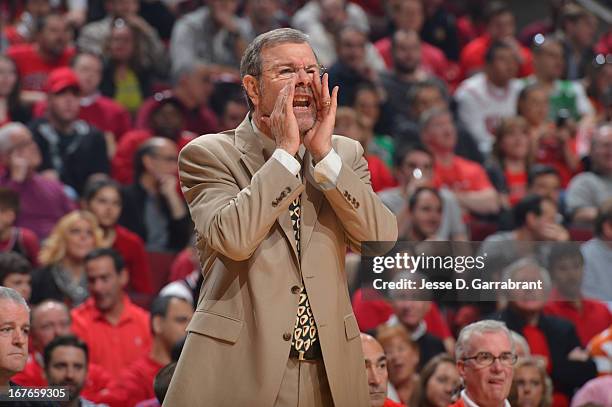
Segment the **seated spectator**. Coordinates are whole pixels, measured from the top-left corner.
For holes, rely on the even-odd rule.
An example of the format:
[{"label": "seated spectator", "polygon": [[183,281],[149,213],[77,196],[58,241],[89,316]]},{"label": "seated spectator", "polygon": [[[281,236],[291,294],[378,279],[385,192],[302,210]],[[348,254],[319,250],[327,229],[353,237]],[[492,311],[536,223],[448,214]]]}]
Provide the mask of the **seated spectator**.
[{"label": "seated spectator", "polygon": [[112,405],[135,405],[140,402],[155,397],[154,388],[154,379],[158,372],[165,366],[171,362],[171,352],[174,346],[185,334],[185,330],[193,314],[192,304],[179,297],[168,296],[155,298],[151,306],[151,324],[153,335],[151,351],[146,355],[142,356],[120,372],[113,386],[110,387],[108,403]]},{"label": "seated spectator", "polygon": [[7,51],[7,55],[15,61],[21,82],[22,90],[44,92],[48,76],[54,69],[67,66],[75,51],[69,44],[71,40],[71,33],[66,18],[61,14],[53,12],[37,21],[36,34],[36,43],[20,44],[10,47]]},{"label": "seated spectator", "polygon": [[358,115],[360,126],[365,135],[365,137],[368,141],[368,149],[371,154],[376,154],[390,169],[393,165],[393,158],[395,147],[393,140],[387,135],[376,132],[377,125],[381,116],[381,97],[376,87],[369,83],[363,83],[357,88],[353,104],[353,108]]},{"label": "seated spectator", "polygon": [[195,134],[187,131],[183,131],[184,123],[184,119],[181,108],[181,104],[176,98],[164,94],[164,98],[157,103],[150,113],[149,118],[150,122],[148,128],[149,129],[135,130],[126,133],[119,143],[114,157],[112,161],[112,172],[113,178],[124,184],[129,184],[134,182],[134,157],[137,151],[142,145],[146,141],[154,137],[164,138],[176,143],[178,150],[182,149],[187,143],[195,138]]},{"label": "seated spectator", "polygon": [[544,364],[537,359],[529,357],[525,358],[520,358],[514,369],[514,375],[509,397],[510,405],[520,407],[551,407],[552,403],[552,384],[551,380],[548,376]]},{"label": "seated spectator", "polygon": [[[610,95],[610,86],[612,75],[612,57],[609,53],[608,55],[598,54],[594,59],[590,70],[586,79],[586,89],[587,95],[596,113],[596,121],[603,122],[612,120],[612,103]],[[612,41],[612,30],[609,35]]]},{"label": "seated spectator", "polygon": [[460,45],[460,33],[458,28],[459,24],[457,19],[444,3],[438,1],[436,2],[428,2],[424,3],[425,19],[422,29],[419,31],[423,40],[430,44],[437,47],[444,52],[446,58],[456,62],[459,58]]},{"label": "seated spectator", "polygon": [[81,203],[82,209],[91,212],[97,219],[103,234],[103,247],[112,247],[123,257],[129,277],[128,293],[153,294],[153,286],[152,277],[143,241],[138,235],[117,224],[123,206],[120,186],[114,180],[102,178],[103,179],[91,179],[86,185]]},{"label": "seated spectator", "polygon": [[569,240],[569,233],[560,223],[561,217],[558,212],[557,203],[548,198],[535,195],[527,195],[516,204],[512,210],[514,227],[509,231],[499,231],[486,238],[479,249],[481,253],[487,253],[489,261],[502,268],[524,255],[531,255],[538,256],[543,255],[542,251],[546,248],[545,244],[537,245],[533,242],[560,242]]},{"label": "seated spectator", "polygon": [[593,337],[586,348],[596,365],[599,376],[606,375],[612,375],[612,325],[611,325]]},{"label": "seated spectator", "polygon": [[610,244],[612,241],[612,200],[609,199],[601,205],[594,223],[594,238],[583,244],[581,248],[582,255],[585,260],[584,271],[584,275],[582,283],[582,292],[585,296],[592,297],[609,303],[612,299],[612,287],[609,283],[609,271],[612,260],[612,249]]},{"label": "seated spectator", "polygon": [[131,302],[124,291],[128,278],[121,256],[114,249],[104,248],[90,252],[85,261],[88,286],[91,297],[83,304],[72,310],[71,314],[73,320],[72,327],[74,332],[88,344],[91,362],[98,364],[107,370],[113,377],[117,377],[121,370],[149,352],[151,345],[151,331],[148,312],[138,307]]},{"label": "seated spectator", "polygon": [[[248,104],[245,100],[242,86],[233,82],[227,82],[225,83],[217,83],[211,99],[212,108],[219,117],[219,130],[223,131],[237,128],[249,112]],[[198,133],[201,135],[206,133]]]},{"label": "seated spectator", "polygon": [[438,240],[436,233],[440,227],[442,215],[442,199],[436,188],[426,187],[418,187],[410,197],[406,210],[406,220],[405,225],[400,225],[399,232],[400,239],[412,241]]},{"label": "seated spectator", "polygon": [[17,68],[14,61],[10,58],[0,53],[0,126],[8,123],[14,121],[25,123],[29,122],[31,116],[31,112],[29,107],[22,102],[20,92],[21,88]]},{"label": "seated spectator", "polygon": [[597,215],[597,208],[606,200],[612,197],[612,182],[610,182],[610,176],[612,176],[612,125],[604,124],[594,132],[591,142],[591,150],[590,154],[591,162],[591,166],[590,171],[579,174],[574,177],[569,184],[566,196],[567,210],[571,220],[575,223],[579,223],[592,224]]},{"label": "seated spectator", "polygon": [[87,276],[85,272],[85,257],[92,250],[102,246],[102,232],[95,218],[91,213],[83,211],[74,211],[60,219],[41,249],[39,259],[42,267],[34,272],[32,278],[32,304],[37,304],[47,299],[54,299],[65,303],[71,306],[75,306],[85,301],[89,295],[87,288]]},{"label": "seated spectator", "polygon": [[80,31],[77,43],[79,49],[83,51],[100,55],[105,52],[105,47],[111,34],[114,20],[120,18],[137,28],[140,35],[137,39],[138,45],[138,53],[136,57],[142,65],[151,68],[159,75],[164,76],[168,71],[168,66],[169,62],[165,47],[156,30],[139,15],[139,0],[108,0],[104,3],[107,8],[107,15],[103,18],[92,22],[84,26]]},{"label": "seated spectator", "polygon": [[[99,87],[102,78],[103,62],[101,57],[97,54],[81,52],[74,57],[71,65],[79,81],[81,92],[79,118],[103,131],[107,142],[109,157],[113,155],[115,141],[119,141],[123,134],[131,129],[131,118],[127,110],[113,100],[100,94]],[[47,108],[46,100],[36,104],[35,113],[38,117],[44,115]]]},{"label": "seated spectator", "polygon": [[173,70],[177,70],[184,66],[193,64],[197,61],[218,65],[225,71],[237,74],[241,57],[248,44],[250,33],[246,21],[235,15],[239,4],[237,0],[212,0],[203,6],[190,13],[186,14],[176,21],[172,33],[169,50]]},{"label": "seated spectator", "polygon": [[561,181],[559,173],[555,168],[546,165],[536,164],[531,167],[528,176],[527,182],[528,194],[533,194],[548,198],[556,202],[560,205]]},{"label": "seated spectator", "polygon": [[456,394],[461,385],[459,373],[454,358],[448,354],[439,354],[431,359],[422,369],[420,375],[420,383],[419,398],[416,407],[447,407],[456,400]]},{"label": "seated spectator", "polygon": [[594,362],[590,359],[587,352],[581,348],[579,339],[572,323],[560,318],[544,314],[545,297],[550,287],[550,278],[547,271],[533,260],[524,258],[515,262],[505,269],[503,275],[502,280],[510,279],[517,281],[541,281],[542,290],[515,290],[507,293],[508,305],[505,309],[495,314],[495,318],[504,322],[511,329],[523,335],[528,342],[532,355],[544,357],[546,362],[545,366],[553,381],[555,397],[568,400],[576,389],[597,374]]},{"label": "seated spectator", "polygon": [[3,30],[9,45],[14,45],[34,42],[35,38],[37,21],[46,16],[52,12],[51,1],[47,0],[26,0],[23,11],[13,23],[13,24],[5,26]]},{"label": "seated spectator", "polygon": [[363,130],[359,122],[359,118],[355,110],[347,107],[340,107],[337,112],[336,117],[334,133],[343,135],[359,141],[364,150],[364,156],[366,159],[371,176],[372,189],[376,192],[395,186],[395,181],[390,171],[386,166],[382,159],[375,155],[369,153],[369,147],[371,144],[371,139],[366,138],[367,134]]},{"label": "seated spectator", "polygon": [[492,1],[487,3],[484,13],[486,28],[485,33],[470,42],[462,49],[460,57],[460,63],[464,78],[468,77],[485,65],[485,55],[492,44],[498,41],[502,41],[511,47],[519,64],[518,76],[523,77],[531,74],[533,70],[532,63],[532,56],[530,50],[520,45],[515,36],[515,18],[509,6],[503,2],[497,1]]},{"label": "seated spectator", "polygon": [[499,198],[482,166],[475,162],[467,160],[456,155],[454,151],[457,143],[457,133],[451,114],[448,110],[435,108],[423,113],[421,121],[421,140],[434,157],[434,186],[439,187],[445,186],[454,193],[462,208],[470,212],[484,215],[497,213],[499,209]]},{"label": "seated spectator", "polygon": [[612,325],[612,314],[605,303],[583,296],[581,290],[583,278],[584,259],[578,243],[566,243],[553,246],[548,257],[548,266],[553,284],[553,288],[549,300],[543,310],[545,314],[563,318],[573,323],[581,343],[581,346],[586,347],[590,340],[597,334]]},{"label": "seated spectator", "polygon": [[[424,69],[428,74],[437,76],[443,80],[446,80],[449,64],[442,50],[435,46],[421,40],[418,33],[420,33],[424,22],[424,11],[425,5],[417,0],[405,0],[396,2],[394,7],[390,7],[391,11],[389,16],[395,32],[391,36],[382,38],[375,43],[376,48],[385,62],[387,68],[391,70],[394,65],[394,58],[392,55],[392,48],[398,46],[392,42],[396,42],[401,38],[397,35],[402,32],[406,35],[410,33],[410,43],[416,45],[412,47],[413,53],[413,58],[418,55],[418,60],[422,63],[420,68]],[[404,41],[409,40],[404,36]],[[412,34],[416,34],[413,38]]]},{"label": "seated spectator", "polygon": [[528,124],[528,130],[532,145],[534,160],[536,162],[553,166],[560,175],[563,187],[566,187],[573,174],[580,170],[580,163],[577,154],[577,139],[575,135],[575,127],[569,118],[556,119],[556,123],[549,118],[548,113],[550,105],[546,89],[537,82],[522,89],[518,99],[518,114],[526,119]]},{"label": "seated spectator", "polygon": [[515,79],[517,72],[517,65],[516,56],[512,47],[503,41],[492,42],[485,55],[485,62],[483,72],[478,73],[462,82],[457,89],[455,97],[458,107],[458,113],[459,119],[477,143],[479,149],[485,156],[490,153],[495,139],[494,134],[497,126],[502,118],[515,116],[516,112],[517,99],[522,85],[520,81]]},{"label": "seated spectator", "polygon": [[[399,186],[380,191],[379,196],[384,204],[398,217],[398,227],[402,229],[403,219],[409,200],[419,187],[431,187],[433,183],[433,157],[430,152],[418,145],[408,145],[400,147],[396,152],[395,161],[395,176],[399,184]],[[435,236],[442,240],[451,240],[456,241],[467,240],[467,229],[463,222],[461,209],[453,193],[445,188],[441,188],[437,190],[442,200],[441,224],[435,232]]]},{"label": "seated spectator", "polygon": [[[291,27],[300,30],[309,36],[310,42],[320,64],[328,68],[339,59],[337,40],[341,29],[348,25],[356,28],[363,33],[369,33],[369,25],[367,15],[359,5],[345,0],[309,0],[301,9],[296,11],[291,21]],[[376,50],[373,44],[366,39],[365,50],[367,63],[370,69],[379,70],[384,69],[384,62]]]},{"label": "seated spectator", "polygon": [[3,328],[3,332],[7,333],[0,336],[0,392],[4,395],[8,388],[15,387],[15,383],[11,382],[11,378],[17,373],[24,369],[28,355],[28,336],[30,328],[30,310],[25,300],[15,290],[5,287],[0,287],[0,324]]},{"label": "seated spectator", "polygon": [[157,93],[143,102],[136,118],[136,128],[141,129],[150,129],[152,111],[157,110],[160,104],[171,98],[176,99],[180,106],[184,124],[184,130],[192,132],[198,135],[218,132],[218,118],[208,105],[213,89],[213,78],[216,68],[199,62],[193,62],[174,71],[172,89]]},{"label": "seated spectator", "polygon": [[[415,144],[420,143],[420,127],[419,120],[426,111],[436,108],[450,110],[450,102],[446,87],[438,81],[432,79],[414,83],[402,93],[398,100],[402,101],[399,105],[402,110],[394,120],[391,131],[397,145],[406,144]],[[455,148],[455,153],[467,159],[481,163],[485,162],[483,156],[478,149],[475,141],[454,115],[453,119],[457,134],[457,142]],[[387,92],[399,86],[396,82],[395,86],[386,87]],[[382,75],[383,81],[386,76]],[[384,109],[388,109],[387,104]]]},{"label": "seated spectator", "polygon": [[[24,369],[14,377],[15,383],[28,387],[45,387],[49,385],[44,373],[44,362],[43,353],[48,344],[57,337],[70,335],[71,320],[68,308],[65,304],[52,300],[47,300],[34,307],[31,314],[31,330],[30,334],[31,344],[31,351]],[[112,378],[102,367],[93,363],[88,363],[86,380],[82,392],[83,397],[98,402],[111,382]]]},{"label": "seated spectator", "polygon": [[533,49],[535,73],[526,79],[526,83],[537,83],[541,85],[549,96],[549,109],[548,114],[550,119],[554,119],[558,118],[562,110],[566,111],[570,117],[577,121],[585,116],[594,115],[594,109],[587,96],[584,88],[581,82],[574,80],[562,80],[564,64],[564,50],[561,42],[555,38],[539,37],[535,40]]},{"label": "seated spectator", "polygon": [[74,335],[57,337],[50,342],[44,349],[43,358],[45,369],[45,375],[49,386],[66,386],[67,388],[69,402],[74,403],[79,406],[103,407],[106,404],[95,404],[80,395],[85,386],[88,373],[88,364],[89,358],[87,345]]},{"label": "seated spectator", "polygon": [[55,70],[50,74],[47,82],[48,112],[46,117],[35,120],[30,126],[34,140],[38,146],[42,155],[42,164],[38,167],[38,171],[45,171],[49,175],[55,177],[74,189],[75,193],[80,194],[87,178],[92,174],[109,172],[109,164],[105,139],[101,132],[78,118],[80,85],[75,73],[69,68],[65,67]]},{"label": "seated spectator", "polygon": [[28,229],[14,226],[19,210],[20,205],[19,196],[16,192],[8,188],[0,187],[0,253],[7,252],[13,252],[24,256],[29,262],[34,267],[38,266],[39,241],[34,232]]},{"label": "seated spectator", "polygon": [[18,292],[27,302],[30,300],[31,294],[31,278],[32,266],[24,257],[17,253],[11,253],[0,253],[0,286],[11,288]]},{"label": "seated spectator", "polygon": [[140,146],[134,159],[134,183],[124,188],[122,192],[124,204],[119,223],[138,235],[144,240],[147,251],[177,252],[184,248],[188,241],[193,228],[185,202],[178,189],[178,181],[176,176],[177,156],[177,147],[172,141],[164,138],[155,137],[148,140]]},{"label": "seated spectator", "polygon": [[502,119],[495,133],[495,141],[493,147],[492,158],[487,166],[487,174],[500,195],[503,207],[507,209],[519,202],[527,194],[527,182],[528,174],[532,161],[531,141],[527,132],[527,123],[522,117],[511,117]]},{"label": "seated spectator", "polygon": [[387,359],[387,367],[389,379],[401,403],[410,406],[414,405],[419,396],[419,381],[418,368],[420,357],[419,345],[412,339],[408,331],[401,325],[394,326],[385,326],[378,329],[376,338],[382,347]]},{"label": "seated spectator", "polygon": [[561,12],[560,25],[560,29],[564,54],[564,71],[563,78],[570,80],[578,80],[585,77],[587,68],[593,59],[595,53],[593,48],[598,28],[598,19],[586,9],[574,3],[566,3]]},{"label": "seated spectator", "polygon": [[360,83],[368,82],[379,86],[379,72],[368,64],[368,59],[366,51],[368,42],[367,33],[354,26],[343,26],[338,32],[337,37],[336,44],[338,59],[328,70],[329,78],[329,86],[331,90],[336,86],[340,87],[343,91],[338,93],[338,106],[351,106],[355,100],[356,93]]},{"label": "seated spectator", "polygon": [[104,56],[105,61],[100,88],[101,93],[115,101],[134,116],[145,99],[152,93],[152,68],[138,58],[140,45],[143,34],[140,28],[129,21],[118,18],[113,21],[106,43]]},{"label": "seated spectator", "polygon": [[397,403],[387,397],[388,380],[387,357],[380,343],[373,337],[367,334],[362,333],[360,336],[362,348],[364,356],[369,388],[370,404],[371,407],[402,407],[403,405]]},{"label": "seated spectator", "polygon": [[464,385],[459,398],[451,407],[484,406],[509,406],[507,399],[512,382],[513,367],[517,360],[510,332],[506,325],[497,321],[483,320],[468,325],[462,329],[457,340],[457,345],[455,355],[457,366]]},{"label": "seated spectator", "polygon": [[577,391],[572,400],[571,407],[586,407],[584,406],[595,407],[606,406],[612,404],[612,394],[609,390],[612,385],[612,376],[605,376],[593,379],[588,382],[578,391]]},{"label": "seated spectator", "polygon": [[42,162],[40,151],[33,139],[30,130],[21,123],[10,123],[0,128],[0,161],[5,167],[5,173],[0,176],[0,186],[11,189],[19,195],[19,210],[17,214],[16,225],[33,231],[37,236],[41,240],[47,237],[58,220],[74,208],[74,204],[65,193],[62,184],[56,180],[41,175],[35,172]]}]

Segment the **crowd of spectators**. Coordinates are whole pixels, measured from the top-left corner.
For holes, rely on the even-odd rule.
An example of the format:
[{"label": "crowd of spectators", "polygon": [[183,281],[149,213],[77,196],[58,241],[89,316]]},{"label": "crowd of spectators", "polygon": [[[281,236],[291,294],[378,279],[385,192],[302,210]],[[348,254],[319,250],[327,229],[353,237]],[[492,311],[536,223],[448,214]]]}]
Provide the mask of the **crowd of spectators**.
[{"label": "crowd of spectators", "polygon": [[[191,219],[178,182],[177,161],[181,149],[194,138],[235,128],[250,112],[241,87],[239,64],[244,49],[258,34],[280,27],[295,27],[308,35],[319,62],[329,74],[329,86],[340,86],[335,132],[358,140],[364,148],[373,190],[397,217],[400,239],[414,241],[483,242],[478,250],[497,257],[504,275],[548,281],[549,299],[538,301],[517,296],[492,303],[445,303],[434,297],[418,301],[399,297],[377,298],[349,272],[350,293],[361,332],[373,406],[446,406],[455,400],[462,384],[454,358],[455,342],[462,328],[485,317],[503,321],[513,333],[518,355],[510,397],[513,406],[606,406],[598,391],[607,383],[594,377],[612,374],[612,285],[608,266],[612,263],[612,37],[609,1],[548,0],[548,14],[519,28],[517,21],[519,3],[477,0],[18,0],[0,3],[0,285],[15,288],[32,308],[28,363],[10,380],[24,386],[71,383],[72,397],[113,406],[156,406],[164,394],[202,283]],[[72,365],[76,376],[67,378],[57,365]],[[527,250],[532,259],[516,262]],[[521,243],[545,242],[527,249]]]}]

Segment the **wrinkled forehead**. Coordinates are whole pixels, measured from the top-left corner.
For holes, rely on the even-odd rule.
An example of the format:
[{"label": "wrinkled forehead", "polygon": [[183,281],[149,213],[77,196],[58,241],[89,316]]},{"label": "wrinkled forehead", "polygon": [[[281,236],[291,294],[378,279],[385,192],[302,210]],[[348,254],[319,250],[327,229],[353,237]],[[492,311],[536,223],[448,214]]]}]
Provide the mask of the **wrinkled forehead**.
[{"label": "wrinkled forehead", "polygon": [[265,47],[261,53],[261,60],[263,69],[284,65],[300,67],[305,67],[317,65],[317,59],[312,49],[308,43],[282,43]]},{"label": "wrinkled forehead", "polygon": [[510,339],[504,331],[486,331],[474,333],[469,342],[469,351],[473,353],[482,352],[489,352],[495,355],[505,352],[512,352],[512,344]]}]

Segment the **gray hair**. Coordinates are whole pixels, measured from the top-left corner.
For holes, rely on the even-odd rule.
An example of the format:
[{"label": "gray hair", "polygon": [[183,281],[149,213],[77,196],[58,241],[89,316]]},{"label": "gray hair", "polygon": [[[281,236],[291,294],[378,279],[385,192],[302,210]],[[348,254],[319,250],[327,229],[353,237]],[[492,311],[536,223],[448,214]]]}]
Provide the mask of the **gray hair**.
[{"label": "gray hair", "polygon": [[[278,45],[289,43],[300,44],[305,43],[311,45],[307,35],[298,30],[290,28],[280,28],[260,34],[249,44],[244,53],[240,63],[240,75],[243,79],[247,74],[257,78],[262,74],[262,65],[261,54],[264,49]],[[245,91],[247,101],[251,111],[255,108]]]},{"label": "gray hair", "polygon": [[445,115],[452,115],[449,109],[445,107],[435,107],[430,109],[429,109],[422,113],[419,118],[419,129],[421,133],[428,127],[432,120],[438,117]]},{"label": "gray hair", "polygon": [[171,83],[174,87],[180,82],[183,77],[190,75],[194,72],[200,67],[204,67],[209,68],[207,67],[211,66],[204,61],[199,59],[194,60],[188,63],[184,63],[172,69],[171,76]]},{"label": "gray hair", "polygon": [[4,154],[8,152],[12,146],[12,143],[10,139],[11,135],[19,131],[25,131],[30,133],[30,130],[23,124],[19,122],[10,122],[1,127],[0,128],[0,154]]},{"label": "gray hair", "polygon": [[511,335],[513,343],[515,347],[515,351],[519,354],[519,347],[523,352],[524,353],[520,356],[529,356],[531,353],[531,351],[528,343],[524,336],[513,330],[510,330]]},{"label": "gray hair", "polygon": [[515,345],[510,331],[504,322],[492,320],[482,320],[468,325],[463,328],[460,333],[455,348],[455,359],[458,361],[467,356],[471,346],[471,340],[474,335],[480,335],[486,333],[497,333],[501,332],[507,335],[512,347],[512,352],[515,353]]},{"label": "gray hair", "polygon": [[25,299],[15,290],[11,288],[0,286],[0,301],[5,300],[10,301],[18,305],[25,307],[29,314],[30,309]]},{"label": "gray hair", "polygon": [[510,264],[510,265],[503,269],[502,274],[502,281],[510,280],[514,280],[514,275],[519,271],[531,267],[535,269],[539,274],[542,282],[542,286],[544,291],[548,291],[552,285],[550,276],[548,270],[540,265],[536,260],[530,257],[524,257]]}]

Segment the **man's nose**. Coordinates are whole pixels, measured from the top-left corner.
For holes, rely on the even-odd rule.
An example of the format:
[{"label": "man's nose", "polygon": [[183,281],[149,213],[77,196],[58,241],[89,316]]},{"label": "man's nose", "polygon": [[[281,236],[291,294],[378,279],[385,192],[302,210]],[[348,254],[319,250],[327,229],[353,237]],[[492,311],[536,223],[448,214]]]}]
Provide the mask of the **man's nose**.
[{"label": "man's nose", "polygon": [[14,334],[13,337],[13,344],[17,346],[24,346],[26,343],[27,345],[28,335],[20,329],[16,329]]},{"label": "man's nose", "polygon": [[372,385],[378,386],[381,382],[381,377],[380,373],[378,373],[376,368],[372,367],[371,367],[367,370],[369,370],[368,379],[369,384]]},{"label": "man's nose", "polygon": [[296,84],[309,84],[312,80],[310,75],[307,73],[305,68],[301,68],[297,70],[297,73]]}]

